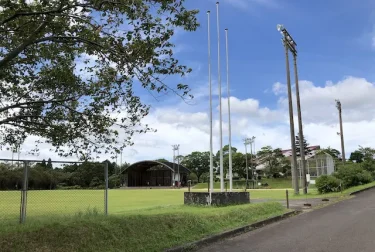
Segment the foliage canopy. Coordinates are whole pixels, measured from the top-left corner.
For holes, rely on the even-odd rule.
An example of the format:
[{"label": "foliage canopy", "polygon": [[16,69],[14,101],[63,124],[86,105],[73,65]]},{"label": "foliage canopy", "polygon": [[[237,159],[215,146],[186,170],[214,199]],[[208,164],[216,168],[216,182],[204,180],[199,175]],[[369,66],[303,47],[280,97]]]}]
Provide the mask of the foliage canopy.
[{"label": "foliage canopy", "polygon": [[[134,92],[137,84],[152,93],[159,92],[172,92],[184,98],[189,96],[189,86],[180,83],[173,87],[167,86],[163,81],[166,76],[171,75],[183,76],[191,71],[187,66],[182,65],[174,58],[172,38],[177,28],[193,32],[198,26],[196,18],[197,10],[189,10],[184,7],[184,0],[118,0],[114,1],[100,0],[38,0],[32,1],[0,0],[0,125],[1,145],[20,145],[28,135],[35,135],[51,144],[60,155],[65,156],[76,154],[84,159],[90,159],[94,154],[119,152],[124,146],[132,144],[133,134],[151,131],[150,126],[141,124],[141,119],[148,114],[149,108]],[[124,133],[120,139],[120,132]]]}]

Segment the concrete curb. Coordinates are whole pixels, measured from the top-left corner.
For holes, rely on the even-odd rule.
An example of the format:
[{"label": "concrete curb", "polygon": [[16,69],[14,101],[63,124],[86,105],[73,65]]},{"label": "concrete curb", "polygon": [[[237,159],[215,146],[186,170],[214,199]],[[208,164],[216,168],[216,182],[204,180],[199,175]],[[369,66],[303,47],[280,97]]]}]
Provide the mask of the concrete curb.
[{"label": "concrete curb", "polygon": [[210,236],[194,242],[189,243],[176,247],[165,250],[165,252],[184,252],[196,250],[198,248],[208,244],[214,243],[223,239],[229,238],[244,233],[251,231],[264,226],[281,220],[298,214],[303,212],[299,210],[295,210],[284,214],[269,218],[265,220],[231,230],[218,234]]},{"label": "concrete curb", "polygon": [[351,197],[351,195],[355,195],[368,190],[375,188],[375,185],[367,188],[366,188],[355,191],[349,194]]}]

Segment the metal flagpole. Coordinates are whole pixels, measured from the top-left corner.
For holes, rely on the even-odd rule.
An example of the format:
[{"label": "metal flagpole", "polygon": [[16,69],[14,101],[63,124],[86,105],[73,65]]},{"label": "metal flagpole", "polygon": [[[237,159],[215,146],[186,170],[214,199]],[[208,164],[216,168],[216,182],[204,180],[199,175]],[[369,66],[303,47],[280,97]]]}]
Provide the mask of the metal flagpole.
[{"label": "metal flagpole", "polygon": [[220,120],[220,127],[219,125],[220,131],[220,184],[221,192],[225,191],[224,190],[223,162],[223,152],[222,147],[223,149],[222,132],[222,100],[221,102],[222,97],[221,88],[220,59],[220,37],[219,18],[219,2],[216,2],[217,16],[217,24],[218,52],[218,76],[219,96],[219,100]]},{"label": "metal flagpole", "polygon": [[253,164],[252,154],[253,155],[252,149],[253,139],[251,139],[250,144],[250,169],[252,173],[251,177],[253,186],[253,190],[254,188],[254,179]]},{"label": "metal flagpole", "polygon": [[233,178],[232,169],[232,164],[231,137],[231,120],[230,97],[230,92],[229,73],[229,61],[228,42],[228,29],[225,29],[226,47],[226,61],[227,81],[227,86],[228,106],[228,119],[229,139],[229,176],[230,192],[232,192],[233,187],[233,183],[232,176]]},{"label": "metal flagpole", "polygon": [[178,182],[179,186],[177,187],[180,187],[181,183],[180,168],[179,170],[180,165],[179,154],[179,145],[177,145],[177,157],[178,171]]},{"label": "metal flagpole", "polygon": [[209,93],[209,101],[210,113],[209,111],[210,117],[210,182],[209,201],[210,206],[212,201],[213,183],[214,179],[213,178],[213,135],[212,128],[213,130],[212,110],[212,94],[211,65],[211,55],[210,42],[211,44],[210,37],[210,11],[207,11],[208,25],[208,63]]},{"label": "metal flagpole", "polygon": [[254,152],[253,153],[255,157],[254,160],[254,164],[255,162],[254,166],[254,170],[253,174],[256,174],[255,176],[255,182],[256,180],[255,184],[256,182],[255,186],[257,185],[257,181],[258,177],[257,173],[256,172],[257,163],[257,159],[255,145],[255,136],[254,138],[253,144],[253,148]]},{"label": "metal flagpole", "polygon": [[245,154],[246,170],[246,190],[248,187],[248,164],[247,149],[247,142],[248,144],[247,137],[244,141],[245,149]]}]

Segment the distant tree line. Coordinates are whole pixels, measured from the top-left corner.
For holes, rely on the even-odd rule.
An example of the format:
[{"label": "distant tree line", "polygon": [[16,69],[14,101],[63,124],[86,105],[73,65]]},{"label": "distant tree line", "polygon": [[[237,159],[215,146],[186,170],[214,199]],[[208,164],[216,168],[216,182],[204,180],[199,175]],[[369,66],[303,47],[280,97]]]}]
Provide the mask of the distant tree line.
[{"label": "distant tree line", "polygon": [[[236,147],[232,147],[232,159],[233,179],[245,179],[248,172],[249,179],[253,179],[251,169],[256,167],[263,166],[262,172],[258,171],[255,176],[259,177],[264,175],[268,177],[272,177],[276,178],[281,176],[286,177],[291,176],[291,159],[285,156],[280,148],[274,148],[271,146],[264,146],[255,154],[246,153],[247,155],[238,151]],[[188,178],[198,183],[207,182],[209,178],[210,154],[208,151],[204,152],[195,151],[188,155],[179,157],[181,163],[192,172]],[[331,155],[334,161],[336,170],[341,161],[340,162],[341,154],[339,150],[329,147],[318,150],[316,153],[318,154],[323,152]],[[371,151],[367,148],[362,148],[352,153],[351,158],[355,162],[364,162],[364,156],[371,156]],[[309,145],[305,139],[301,144],[297,135],[295,139],[296,145],[296,151],[297,157],[300,157],[300,145],[302,144],[304,151],[305,156],[311,155],[312,151],[308,147]],[[224,173],[228,175],[229,159],[229,146],[225,145],[222,150],[223,154]],[[219,163],[220,151],[217,151],[213,158],[214,174],[219,175]],[[247,158],[247,168],[246,165],[246,156]]]},{"label": "distant tree line", "polygon": [[[54,167],[50,159],[46,162],[44,159],[41,163],[32,164],[29,168],[28,173],[28,189],[33,190],[71,189],[97,189],[104,188],[105,184],[104,175],[104,163],[107,162],[108,164],[109,188],[119,187],[123,181],[120,172],[124,170],[130,164],[124,163],[121,168],[114,163],[107,160],[102,163],[92,163],[88,162],[80,164],[76,164],[66,165],[62,167]],[[23,165],[20,166],[8,163],[0,163],[0,190],[17,190],[22,188],[24,172],[23,169]]]}]

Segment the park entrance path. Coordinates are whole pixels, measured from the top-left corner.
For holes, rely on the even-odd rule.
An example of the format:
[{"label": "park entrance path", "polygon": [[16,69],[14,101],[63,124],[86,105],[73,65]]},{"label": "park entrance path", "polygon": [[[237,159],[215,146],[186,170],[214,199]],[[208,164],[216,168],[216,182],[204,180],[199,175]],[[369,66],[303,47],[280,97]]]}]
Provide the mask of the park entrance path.
[{"label": "park entrance path", "polygon": [[259,252],[375,252],[375,188],[359,194],[355,197],[348,200],[339,202],[320,209],[309,212],[272,224],[251,232],[246,233],[236,237],[225,240],[204,248],[198,251],[205,252],[217,252],[221,251],[240,252],[244,251]]}]

